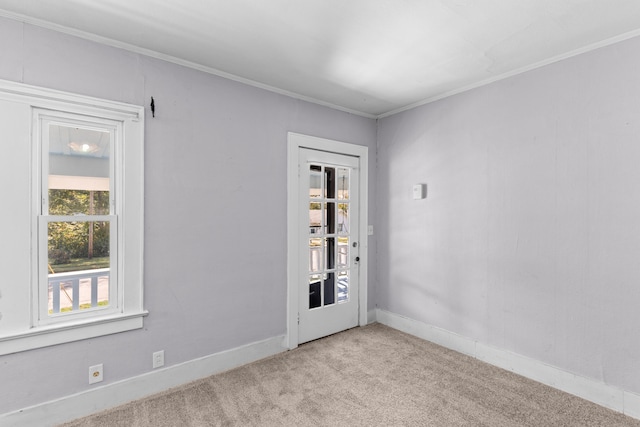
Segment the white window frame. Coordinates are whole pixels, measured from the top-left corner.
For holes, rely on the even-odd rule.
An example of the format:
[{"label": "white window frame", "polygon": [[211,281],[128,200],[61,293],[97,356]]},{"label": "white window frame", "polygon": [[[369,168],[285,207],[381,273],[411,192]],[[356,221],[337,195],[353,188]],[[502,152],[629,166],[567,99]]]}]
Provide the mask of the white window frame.
[{"label": "white window frame", "polygon": [[[148,314],[143,308],[144,128],[144,107],[94,98],[0,80],[0,102],[7,102],[21,110],[29,109],[31,115],[22,114],[19,120],[30,121],[23,126],[7,125],[23,144],[29,140],[31,147],[30,182],[31,202],[28,211],[30,218],[30,230],[19,235],[31,235],[30,250],[30,272],[25,274],[21,271],[12,274],[12,286],[17,286],[10,292],[1,293],[15,297],[13,302],[0,297],[0,355],[142,328],[144,316]],[[111,201],[110,214],[99,218],[110,221],[111,245],[116,251],[111,253],[110,303],[107,309],[84,310],[78,313],[49,317],[47,307],[47,222],[66,218],[48,215],[47,198],[42,195],[48,188],[44,181],[48,179],[47,152],[43,152],[41,131],[43,122],[48,120],[70,123],[80,121],[113,131]],[[88,216],[82,215],[78,220],[86,220]],[[4,133],[0,122],[0,135]],[[93,220],[101,220],[96,216],[92,216]]]},{"label": "white window frame", "polygon": [[[119,255],[121,251],[119,243],[124,241],[122,229],[118,227],[118,218],[120,218],[123,204],[120,196],[122,177],[122,159],[118,156],[121,152],[124,139],[122,122],[45,109],[33,108],[33,130],[32,134],[34,151],[34,169],[39,176],[34,182],[37,186],[34,190],[40,205],[37,213],[38,219],[35,244],[38,249],[37,268],[38,280],[32,280],[32,312],[34,325],[41,326],[67,322],[78,319],[89,319],[95,317],[121,313],[123,305],[123,293],[122,284],[119,280]],[[110,223],[110,247],[109,306],[105,308],[97,308],[50,315],[48,311],[48,284],[49,280],[48,261],[48,222],[76,221],[81,222],[101,221]],[[108,215],[52,215],[48,212],[49,208],[49,129],[50,125],[74,126],[94,130],[105,131],[110,134],[109,179],[110,211]]]}]

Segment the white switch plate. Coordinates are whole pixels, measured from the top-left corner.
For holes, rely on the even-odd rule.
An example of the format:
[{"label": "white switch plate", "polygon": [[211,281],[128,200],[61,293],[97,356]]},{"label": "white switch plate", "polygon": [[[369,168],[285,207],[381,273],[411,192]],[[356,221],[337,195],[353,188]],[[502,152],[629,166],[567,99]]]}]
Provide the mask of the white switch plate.
[{"label": "white switch plate", "polygon": [[426,198],[426,184],[415,184],[413,187],[413,199],[416,200],[422,199]]},{"label": "white switch plate", "polygon": [[89,384],[93,384],[95,383],[102,382],[103,380],[103,364],[100,364],[89,367]]},{"label": "white switch plate", "polygon": [[374,230],[373,225],[368,225],[368,233],[366,233],[370,236],[374,234]]},{"label": "white switch plate", "polygon": [[162,350],[153,353],[153,359],[152,366],[154,369],[157,368],[164,366],[164,350]]}]

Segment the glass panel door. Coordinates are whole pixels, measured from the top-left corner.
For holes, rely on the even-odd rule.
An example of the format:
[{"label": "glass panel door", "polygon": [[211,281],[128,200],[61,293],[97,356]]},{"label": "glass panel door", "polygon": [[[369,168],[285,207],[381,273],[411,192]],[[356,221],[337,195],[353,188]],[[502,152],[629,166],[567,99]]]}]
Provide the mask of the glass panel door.
[{"label": "glass panel door", "polygon": [[350,238],[349,217],[351,200],[349,198],[350,168],[316,163],[310,163],[307,170],[309,181],[309,188],[308,199],[305,203],[309,206],[308,224],[309,244],[308,248],[309,262],[308,278],[309,288],[309,308],[313,309],[348,302],[350,298],[349,286],[350,266]]}]

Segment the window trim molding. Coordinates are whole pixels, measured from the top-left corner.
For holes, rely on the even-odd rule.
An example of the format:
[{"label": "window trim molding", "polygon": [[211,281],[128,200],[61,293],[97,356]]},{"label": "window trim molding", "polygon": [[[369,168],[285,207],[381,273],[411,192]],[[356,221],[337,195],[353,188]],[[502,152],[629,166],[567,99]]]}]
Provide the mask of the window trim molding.
[{"label": "window trim molding", "polygon": [[44,287],[48,280],[47,266],[41,261],[48,258],[47,254],[45,224],[52,222],[64,222],[75,220],[87,222],[93,219],[99,220],[97,215],[57,215],[49,213],[49,184],[50,168],[49,149],[44,146],[46,140],[48,145],[48,127],[53,124],[67,126],[75,126],[101,130],[110,133],[112,145],[109,164],[110,214],[102,216],[116,227],[111,227],[111,256],[109,280],[114,286],[109,286],[109,299],[111,307],[101,312],[105,315],[124,313],[123,282],[117,278],[121,276],[120,263],[124,233],[119,225],[122,214],[123,197],[118,196],[123,187],[124,141],[124,120],[115,120],[104,116],[96,117],[84,114],[84,107],[78,107],[78,111],[73,111],[69,108],[54,110],[37,107],[31,104],[32,122],[33,172],[31,176],[36,178],[32,183],[33,200],[32,213],[38,217],[32,233],[33,237],[32,247],[37,247],[38,251],[32,251],[33,278],[31,303],[32,327],[40,327],[64,323],[72,319],[96,319],[100,314],[96,310],[68,313],[52,316],[47,315],[47,296]]},{"label": "window trim molding", "polygon": [[128,314],[113,314],[106,316],[97,317],[37,327],[25,332],[0,337],[0,355],[5,355],[23,351],[92,338],[143,328],[143,318],[150,314],[145,309]]},{"label": "window trim molding", "polygon": [[96,117],[117,120],[122,120],[131,119],[135,121],[144,120],[144,107],[120,102],[107,100],[93,97],[19,83],[0,79],[0,97],[4,100],[28,103],[36,107],[48,109],[59,110],[61,106],[80,108]]},{"label": "window trim molding", "polygon": [[118,220],[123,230],[124,239],[118,239],[117,265],[121,273],[118,292],[123,292],[126,296],[117,312],[97,313],[92,317],[74,318],[49,324],[39,324],[33,320],[33,299],[39,296],[33,292],[33,283],[38,280],[38,235],[37,230],[41,203],[39,189],[42,172],[38,162],[40,154],[35,134],[29,136],[31,156],[30,171],[30,201],[29,211],[32,237],[31,242],[30,271],[28,275],[20,275],[18,285],[28,288],[30,306],[22,308],[22,302],[16,310],[30,310],[29,322],[0,332],[0,356],[17,352],[143,328],[143,318],[149,314],[143,307],[144,273],[143,266],[144,226],[144,107],[13,82],[0,80],[0,101],[20,103],[31,110],[31,121],[25,132],[34,132],[36,110],[50,110],[52,114],[64,113],[120,122],[125,139],[134,143],[121,144],[122,149],[116,155],[122,171],[121,178],[115,184],[122,193],[119,197],[122,204]]}]

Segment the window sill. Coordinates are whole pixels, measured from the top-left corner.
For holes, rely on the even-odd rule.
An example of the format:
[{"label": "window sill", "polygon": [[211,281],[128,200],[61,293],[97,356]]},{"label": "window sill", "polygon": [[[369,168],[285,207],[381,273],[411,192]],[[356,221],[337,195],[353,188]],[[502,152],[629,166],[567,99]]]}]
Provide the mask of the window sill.
[{"label": "window sill", "polygon": [[139,311],[134,313],[106,316],[89,320],[75,321],[34,328],[26,332],[4,336],[0,336],[0,356],[38,348],[76,341],[143,328],[143,318],[148,315],[148,311]]}]

